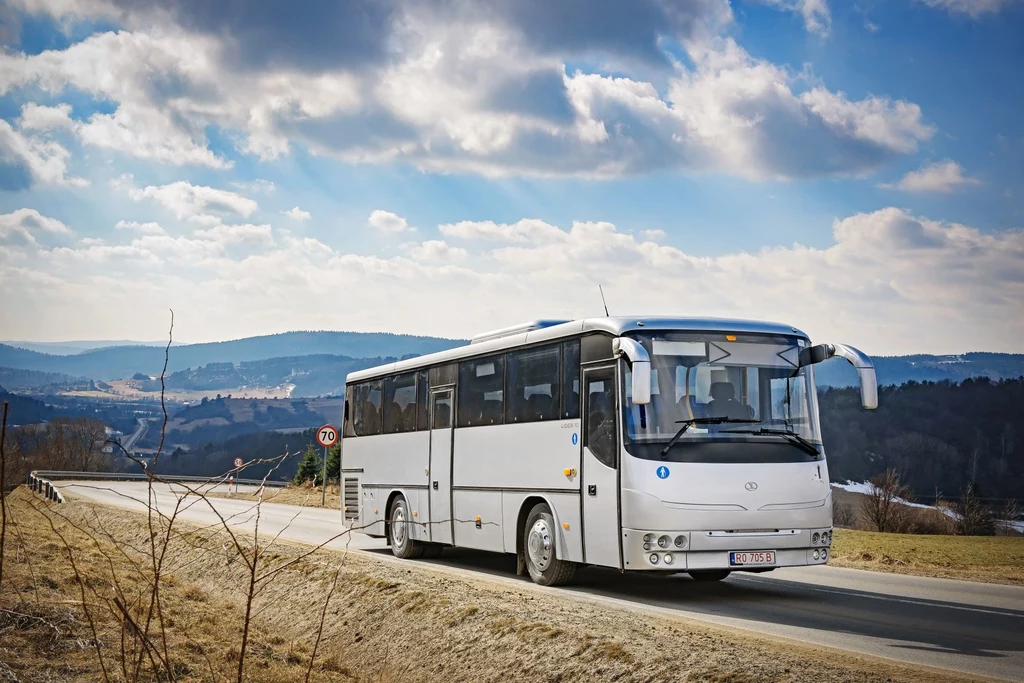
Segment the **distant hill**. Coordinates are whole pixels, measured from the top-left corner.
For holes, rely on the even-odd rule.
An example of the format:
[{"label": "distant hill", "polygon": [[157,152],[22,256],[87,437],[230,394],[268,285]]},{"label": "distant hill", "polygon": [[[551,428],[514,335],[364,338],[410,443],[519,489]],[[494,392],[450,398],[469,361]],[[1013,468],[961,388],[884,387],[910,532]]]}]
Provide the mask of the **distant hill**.
[{"label": "distant hill", "polygon": [[[1015,379],[1024,376],[1024,354],[980,353],[968,353],[960,355],[941,356],[929,355],[919,355],[888,357],[873,357],[878,381],[881,386],[900,385],[910,381],[939,381],[946,380],[957,382],[973,377],[987,377],[992,380]],[[814,367],[817,386],[845,387],[858,384],[856,371],[844,359],[832,359]]]},{"label": "distant hill", "polygon": [[[121,346],[153,346],[162,347],[166,346],[166,340],[162,341],[101,340],[91,340],[56,342],[38,342],[8,341],[4,340],[0,343],[17,348],[53,355],[72,355],[101,348]],[[181,345],[175,342],[174,346]]]},{"label": "distant hill", "polygon": [[0,367],[0,383],[10,391],[29,391],[35,393],[57,393],[70,390],[87,390],[96,389],[93,381],[87,378],[70,376],[65,374]]},{"label": "distant hill", "polygon": [[[248,338],[230,341],[175,346],[171,349],[168,371],[173,372],[215,363],[239,363],[277,358],[316,355],[346,356],[350,358],[399,357],[424,354],[447,349],[465,343],[461,340],[384,333],[334,332],[289,332],[280,334]],[[139,372],[152,376],[161,374],[165,352],[161,347],[141,346],[118,346],[87,351],[73,355],[47,354],[0,344],[0,367],[5,367],[88,377],[98,381],[130,377]]]}]

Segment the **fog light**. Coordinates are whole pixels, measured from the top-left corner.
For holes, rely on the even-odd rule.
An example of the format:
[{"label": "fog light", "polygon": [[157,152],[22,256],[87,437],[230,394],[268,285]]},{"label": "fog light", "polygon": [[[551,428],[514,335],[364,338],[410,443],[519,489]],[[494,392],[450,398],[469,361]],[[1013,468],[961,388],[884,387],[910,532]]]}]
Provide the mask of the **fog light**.
[{"label": "fog light", "polygon": [[831,532],[823,532],[822,537],[822,544],[826,545],[830,543],[831,539]]},{"label": "fog light", "polygon": [[813,559],[817,561],[819,558],[820,554],[818,550],[814,550],[813,553]]},{"label": "fog light", "polygon": [[686,543],[686,537],[683,535],[679,535],[674,539],[674,543],[676,547],[681,548],[685,547]]},{"label": "fog light", "polygon": [[645,543],[650,543],[653,539],[653,535],[649,533],[644,535],[643,539]]},{"label": "fog light", "polygon": [[823,549],[821,552],[821,558],[819,558],[823,561],[827,560],[828,555],[828,551]]},{"label": "fog light", "polygon": [[652,547],[650,543],[644,543],[643,548],[646,552],[647,551],[651,550],[651,546]]},{"label": "fog light", "polygon": [[820,538],[820,534],[818,532],[814,532],[812,536],[812,544],[818,544]]},{"label": "fog light", "polygon": [[663,535],[658,538],[658,546],[662,548],[667,548],[671,541],[670,537],[666,535]]},{"label": "fog light", "polygon": [[649,558],[650,563],[653,565],[657,565],[659,561],[659,557],[656,553],[652,553]]},{"label": "fog light", "polygon": [[664,557],[664,563],[667,565],[671,565],[674,561],[674,557],[670,554],[666,554]]}]

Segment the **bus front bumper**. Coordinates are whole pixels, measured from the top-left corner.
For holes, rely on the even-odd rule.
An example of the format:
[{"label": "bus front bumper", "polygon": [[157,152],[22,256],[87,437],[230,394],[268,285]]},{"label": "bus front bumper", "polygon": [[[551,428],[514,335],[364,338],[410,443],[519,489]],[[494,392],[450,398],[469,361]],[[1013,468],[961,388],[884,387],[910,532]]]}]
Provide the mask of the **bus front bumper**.
[{"label": "bus front bumper", "polygon": [[[624,569],[631,570],[685,571],[711,569],[728,569],[736,571],[762,571],[776,567],[818,565],[826,563],[831,555],[831,543],[832,527],[809,529],[792,529],[750,532],[722,531],[663,531],[624,529],[622,538]],[[733,552],[755,554],[754,559],[760,563],[770,559],[771,563],[738,565],[731,562]]]}]

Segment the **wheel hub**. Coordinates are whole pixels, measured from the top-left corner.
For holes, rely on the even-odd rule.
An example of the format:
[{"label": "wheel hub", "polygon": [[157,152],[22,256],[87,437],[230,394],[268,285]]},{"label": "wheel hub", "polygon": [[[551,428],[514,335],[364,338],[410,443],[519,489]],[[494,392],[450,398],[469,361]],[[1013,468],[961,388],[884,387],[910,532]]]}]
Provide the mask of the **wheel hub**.
[{"label": "wheel hub", "polygon": [[392,540],[393,544],[399,547],[404,546],[406,539],[406,527],[404,509],[403,505],[397,505],[394,511],[392,522]]},{"label": "wheel hub", "polygon": [[529,557],[534,566],[541,571],[544,571],[550,563],[553,555],[552,548],[552,535],[549,527],[545,520],[540,519],[535,522],[530,531],[528,538],[527,546]]}]

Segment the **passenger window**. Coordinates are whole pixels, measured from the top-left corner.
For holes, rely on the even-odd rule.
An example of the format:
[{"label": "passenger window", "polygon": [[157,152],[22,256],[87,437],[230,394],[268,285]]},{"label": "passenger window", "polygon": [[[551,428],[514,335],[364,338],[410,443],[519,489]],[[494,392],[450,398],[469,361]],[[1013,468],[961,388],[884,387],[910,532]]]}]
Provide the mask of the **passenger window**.
[{"label": "passenger window", "polygon": [[440,392],[435,394],[433,400],[433,412],[432,429],[447,429],[451,427],[451,414],[452,410],[451,391]]},{"label": "passenger window", "polygon": [[417,387],[417,414],[416,429],[425,431],[428,427],[428,371],[420,371],[417,375],[416,385]]},{"label": "passenger window", "polygon": [[520,423],[555,419],[558,415],[559,403],[559,362],[560,350],[557,344],[541,348],[509,353],[507,359],[508,391],[506,405],[506,423]]},{"label": "passenger window", "polygon": [[356,435],[354,430],[352,413],[353,409],[354,385],[348,385],[345,389],[344,416],[343,419],[343,437],[352,437]]},{"label": "passenger window", "polygon": [[616,465],[617,441],[615,426],[615,409],[614,368],[609,368],[586,373],[586,429],[584,437],[584,443],[601,463],[613,469]]},{"label": "passenger window", "polygon": [[354,431],[357,436],[363,436],[380,434],[382,426],[381,409],[383,394],[383,383],[381,379],[356,385],[354,391]]},{"label": "passenger window", "polygon": [[395,377],[390,377],[385,380],[384,403],[384,433],[397,433],[415,430],[416,420],[416,376],[413,372]]},{"label": "passenger window", "polygon": [[561,419],[577,419],[580,415],[580,395],[579,390],[580,376],[580,342],[578,339],[562,343],[563,351],[562,371],[563,375],[562,385],[563,402],[561,413]]},{"label": "passenger window", "polygon": [[461,427],[502,424],[504,413],[504,359],[501,355],[459,363],[459,384],[458,411],[456,426]]}]

